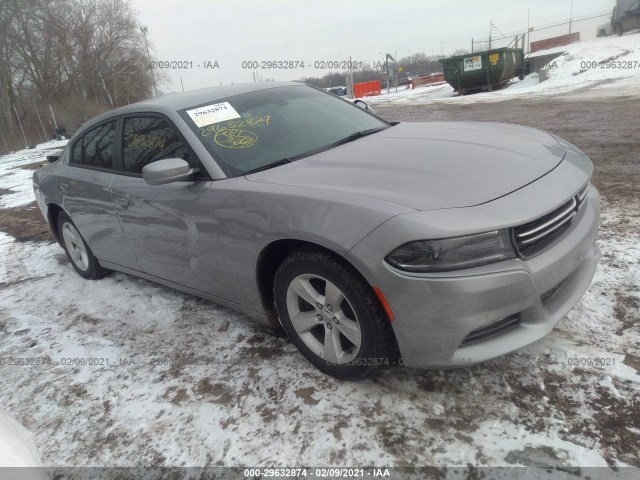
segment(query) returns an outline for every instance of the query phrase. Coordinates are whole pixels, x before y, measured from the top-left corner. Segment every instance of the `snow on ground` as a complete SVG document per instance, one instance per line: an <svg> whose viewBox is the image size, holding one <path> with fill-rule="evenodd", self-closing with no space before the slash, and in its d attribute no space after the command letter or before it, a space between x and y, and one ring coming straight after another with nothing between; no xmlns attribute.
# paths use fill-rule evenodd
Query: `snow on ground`
<svg viewBox="0 0 640 480"><path fill-rule="evenodd" d="M637 329L640 298L640 221L630 217L624 234L613 235L610 228L627 213L610 206L604 198L600 246L604 255L588 293L548 337L514 354L478 366L448 371L419 371L399 367L380 372L375 378L359 382L342 382L325 376L309 365L286 339L267 336L244 315L131 276L115 272L101 281L85 281L74 272L58 244L43 242L19 242L2 232L0 242L0 405L33 433L46 466L193 466L364 465L391 466L512 465L609 466L640 465L638 402L640 390L640 336ZM12 190L1 197L0 208L22 206L31 201L31 172L18 167L42 160L54 143L24 151L0 158L0 189Z"/></svg>
<svg viewBox="0 0 640 480"><path fill-rule="evenodd" d="M449 84L394 91L392 87L388 95L384 87L381 96L367 97L366 101L373 106L391 104L437 102L450 102L473 103L513 98L520 95L534 96L543 95L555 95L587 89L593 95L610 94L618 95L636 93L640 88L640 32L619 36L602 37L561 47L566 53L549 63L549 79L540 83L538 73L532 73L520 81L516 78L501 89L469 95L459 96ZM535 56L558 50L556 47L547 51L536 52Z"/></svg>
<svg viewBox="0 0 640 480"><path fill-rule="evenodd" d="M37 162L43 164L47 163L46 156L55 151L63 148L69 140L54 140L36 146L35 148L22 150L0 157L0 189L7 189L9 191L0 196L0 208L8 208L15 207L30 203L34 201L32 181L33 168L21 168L26 165L36 167L38 165L31 165Z"/></svg>

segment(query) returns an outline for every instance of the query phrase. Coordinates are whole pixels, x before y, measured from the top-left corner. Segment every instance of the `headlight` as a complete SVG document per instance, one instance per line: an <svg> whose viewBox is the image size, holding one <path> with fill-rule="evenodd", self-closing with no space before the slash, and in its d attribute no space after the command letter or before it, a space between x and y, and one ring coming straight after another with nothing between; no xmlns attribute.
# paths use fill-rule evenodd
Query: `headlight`
<svg viewBox="0 0 640 480"><path fill-rule="evenodd" d="M512 246L508 230L499 230L485 233L445 239L415 241L402 245L387 256L385 260L395 268L410 272L439 272L479 266L516 257Z"/></svg>

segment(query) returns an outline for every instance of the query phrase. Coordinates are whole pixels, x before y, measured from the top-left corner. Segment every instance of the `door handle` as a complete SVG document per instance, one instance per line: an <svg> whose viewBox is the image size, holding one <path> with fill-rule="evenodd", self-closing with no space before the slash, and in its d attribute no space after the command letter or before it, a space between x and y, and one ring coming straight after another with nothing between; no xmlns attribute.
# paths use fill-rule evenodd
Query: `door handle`
<svg viewBox="0 0 640 480"><path fill-rule="evenodd" d="M130 202L126 199L121 197L116 197L114 201L115 204L119 207L123 209L125 209L128 207L129 203Z"/></svg>
<svg viewBox="0 0 640 480"><path fill-rule="evenodd" d="M67 183L60 183L60 189L64 194L68 193L69 187Z"/></svg>

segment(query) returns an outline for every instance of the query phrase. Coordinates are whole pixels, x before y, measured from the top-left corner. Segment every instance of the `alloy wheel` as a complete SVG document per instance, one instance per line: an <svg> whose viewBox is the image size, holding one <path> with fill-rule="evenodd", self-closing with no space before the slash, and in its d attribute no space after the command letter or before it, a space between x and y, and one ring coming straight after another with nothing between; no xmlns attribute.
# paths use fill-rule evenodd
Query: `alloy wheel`
<svg viewBox="0 0 640 480"><path fill-rule="evenodd" d="M80 270L85 271L89 269L89 259L87 250L83 241L78 231L72 224L65 222L62 228L62 234L65 245L70 257L73 262Z"/></svg>
<svg viewBox="0 0 640 480"><path fill-rule="evenodd" d="M315 354L328 362L336 364L345 364L353 360L359 353L362 341L360 324L354 310L345 295L335 284L320 276L312 274L303 274L294 278L287 289L286 304L290 320L297 334L307 347Z"/></svg>

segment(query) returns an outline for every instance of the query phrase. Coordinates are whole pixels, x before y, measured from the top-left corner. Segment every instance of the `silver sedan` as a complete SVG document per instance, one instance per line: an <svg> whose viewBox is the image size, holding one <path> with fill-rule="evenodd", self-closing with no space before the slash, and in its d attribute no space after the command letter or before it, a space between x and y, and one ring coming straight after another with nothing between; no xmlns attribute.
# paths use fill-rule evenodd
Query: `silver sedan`
<svg viewBox="0 0 640 480"><path fill-rule="evenodd" d="M325 373L341 378L362 378L381 366L399 363L419 368L449 367L479 362L507 353L545 336L578 301L591 282L600 254L595 242L599 213L599 193L590 183L592 163L578 148L548 133L520 126L491 123L388 123L361 102L356 105L315 88L296 83L272 83L235 85L164 96L99 115L76 132L59 158L33 174L36 200L75 270L86 279L98 279L111 269L136 275L244 312L272 329L283 329L305 358Z"/></svg>

